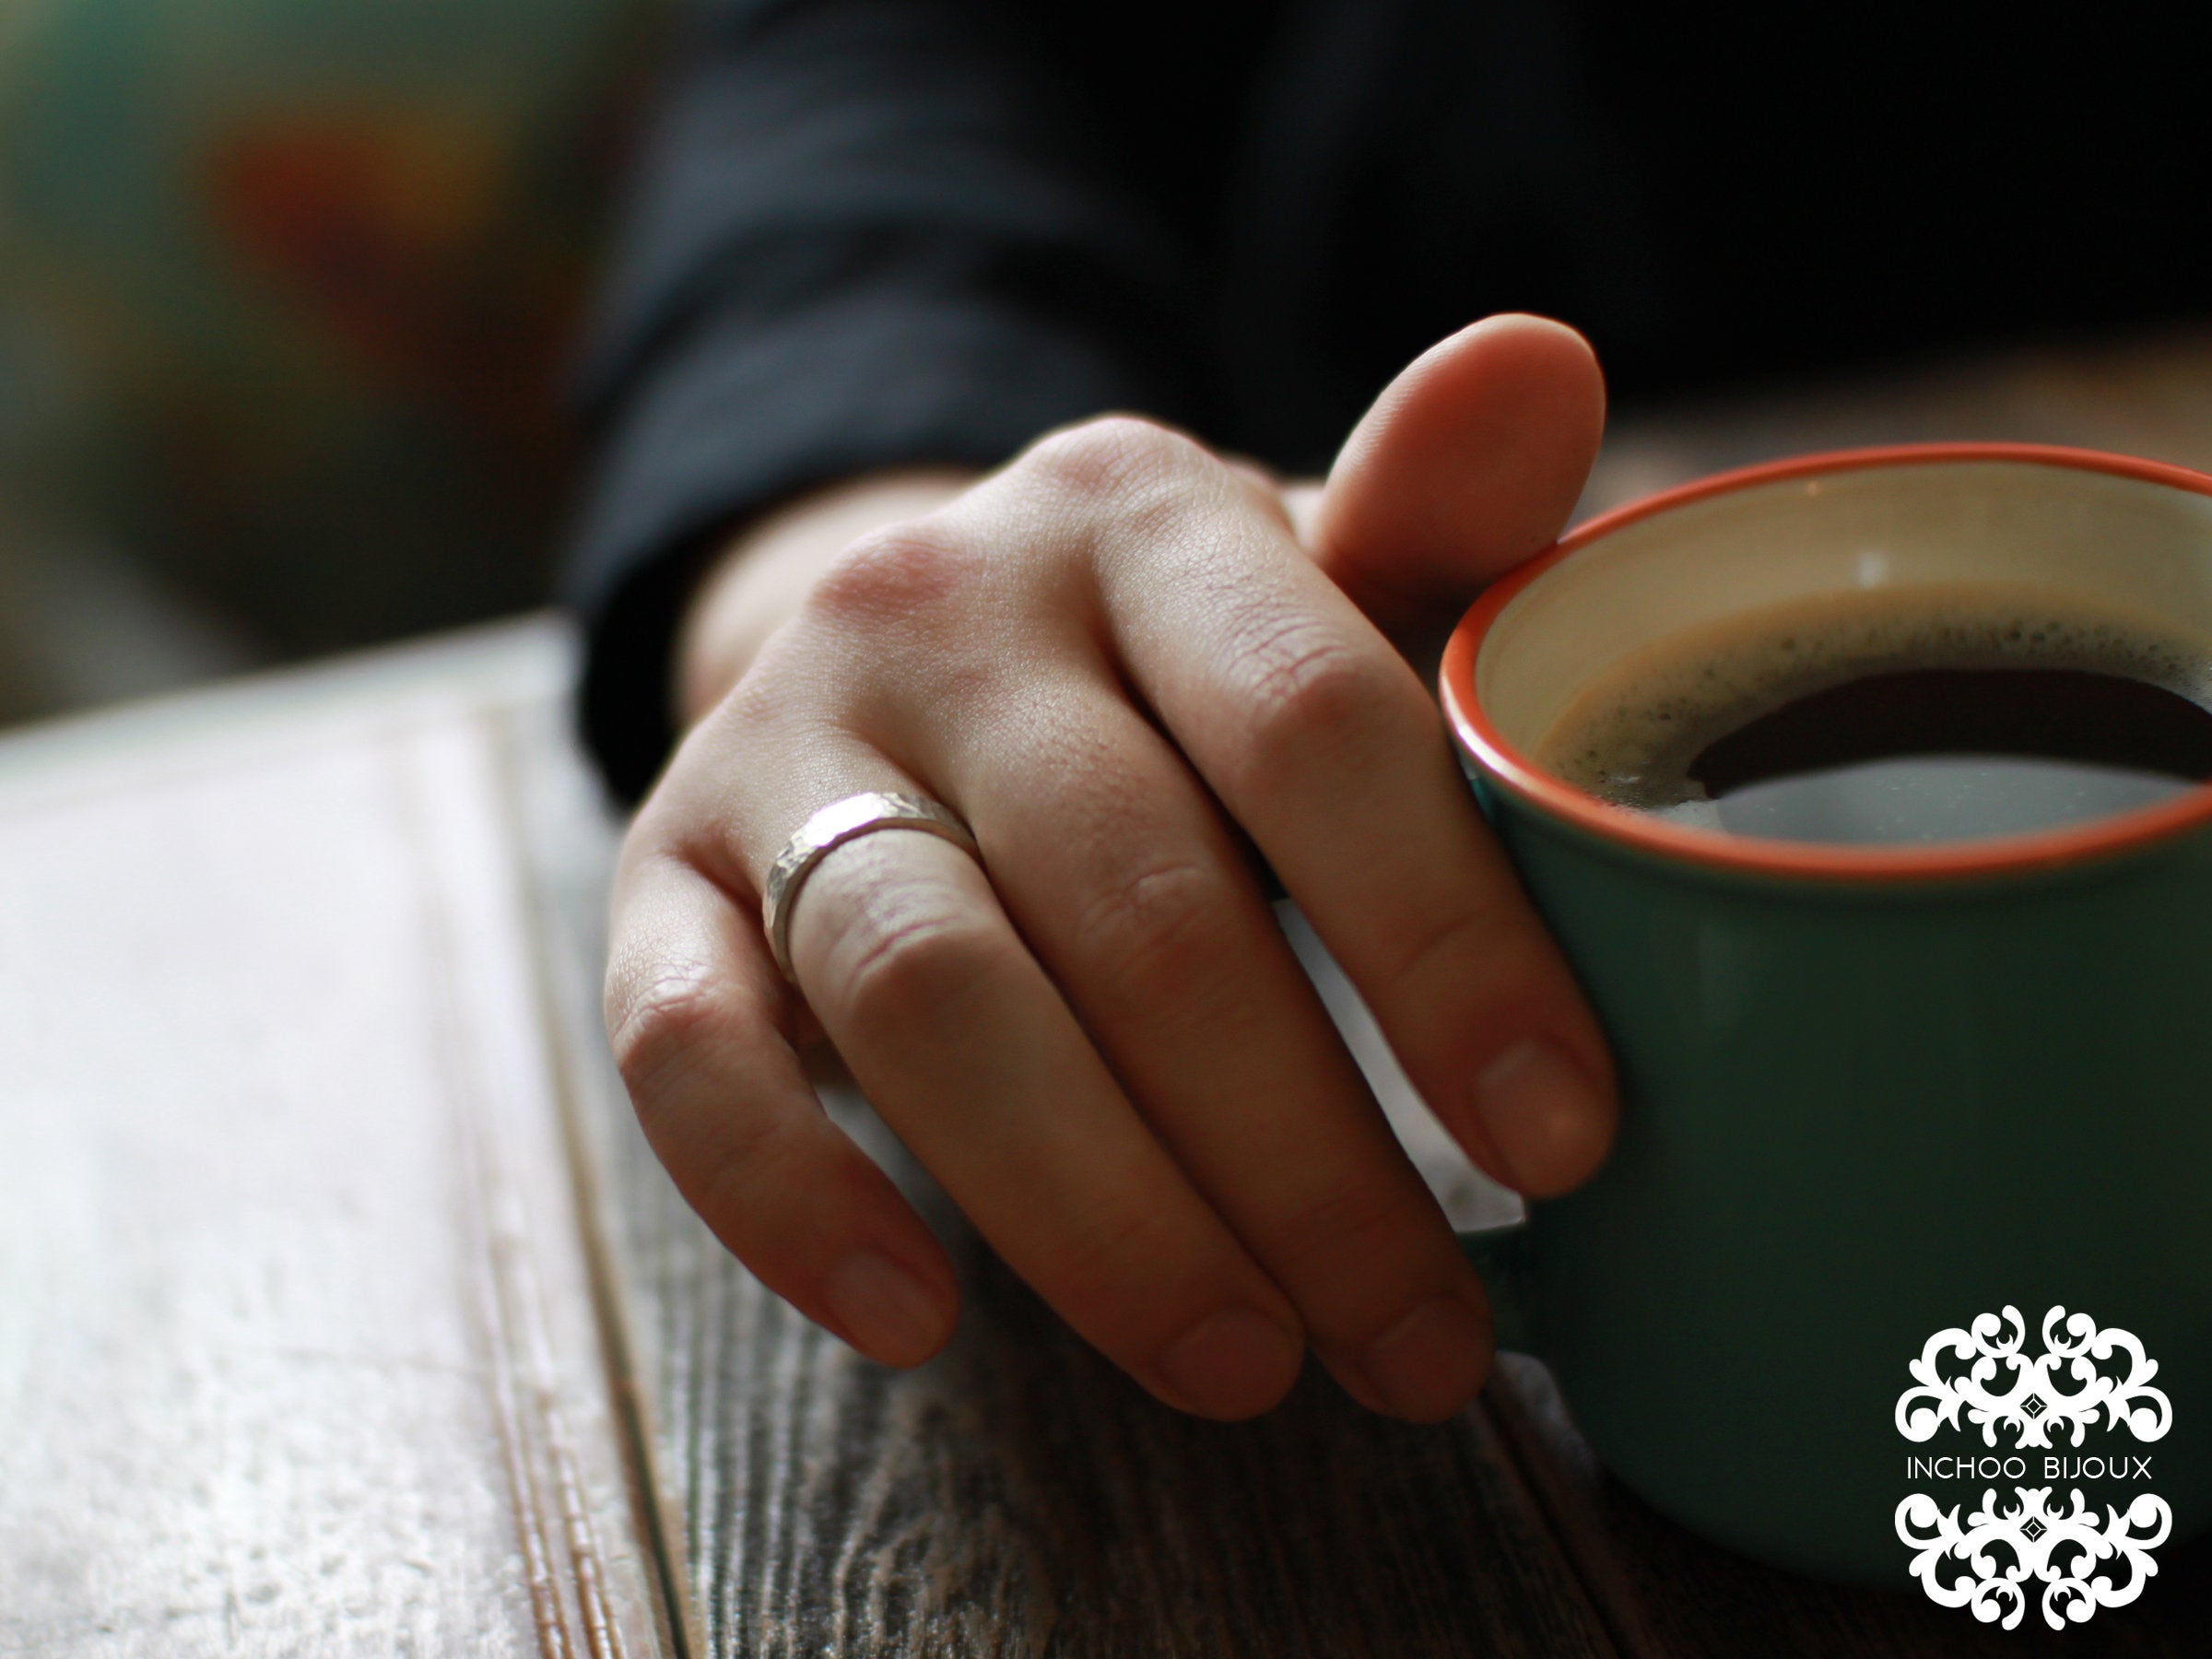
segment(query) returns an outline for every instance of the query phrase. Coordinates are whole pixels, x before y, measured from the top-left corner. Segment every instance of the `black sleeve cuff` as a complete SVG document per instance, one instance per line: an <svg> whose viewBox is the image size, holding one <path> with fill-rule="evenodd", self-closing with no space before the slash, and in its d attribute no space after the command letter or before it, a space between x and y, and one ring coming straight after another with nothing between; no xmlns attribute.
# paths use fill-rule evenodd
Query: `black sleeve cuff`
<svg viewBox="0 0 2212 1659"><path fill-rule="evenodd" d="M627 804L642 796L677 740L671 672L675 632L704 559L720 531L808 487L881 468L915 465L996 465L1047 429L1109 409L1147 407L1147 389L1093 342L1056 321L977 295L876 292L839 298L763 327L741 308L702 317L627 387L569 563L567 590L584 624L587 651L579 712L582 737L613 792Z"/></svg>

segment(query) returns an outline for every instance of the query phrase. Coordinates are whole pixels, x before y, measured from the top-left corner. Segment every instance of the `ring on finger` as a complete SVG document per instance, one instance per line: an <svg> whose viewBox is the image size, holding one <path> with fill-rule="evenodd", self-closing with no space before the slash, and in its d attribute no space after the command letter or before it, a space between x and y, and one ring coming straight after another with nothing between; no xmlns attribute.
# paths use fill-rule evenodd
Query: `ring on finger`
<svg viewBox="0 0 2212 1659"><path fill-rule="evenodd" d="M771 865L763 884L763 923L774 959L788 983L797 984L789 945L791 916L807 877L830 851L867 834L883 830L917 830L943 838L982 863L981 848L967 825L939 803L913 794L870 791L851 795L818 809L789 840Z"/></svg>

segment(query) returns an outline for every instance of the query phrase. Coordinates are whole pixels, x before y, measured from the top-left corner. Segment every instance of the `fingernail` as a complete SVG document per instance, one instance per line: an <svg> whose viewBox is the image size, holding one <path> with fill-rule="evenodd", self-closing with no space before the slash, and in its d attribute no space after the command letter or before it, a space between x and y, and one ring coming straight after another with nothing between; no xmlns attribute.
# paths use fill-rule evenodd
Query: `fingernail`
<svg viewBox="0 0 2212 1659"><path fill-rule="evenodd" d="M1560 1046L1546 1039L1528 1039L1507 1050L1477 1077L1474 1109L1519 1190L1540 1196L1562 1191L1590 1173L1602 1159L1609 1135L1609 1115L1604 1097L1584 1070Z"/></svg>
<svg viewBox="0 0 2212 1659"><path fill-rule="evenodd" d="M894 1366L914 1365L928 1358L942 1342L947 1320L936 1295L918 1277L889 1256L873 1249L864 1249L848 1255L822 1279L820 1293L828 1310L857 1347L871 1358Z"/></svg>
<svg viewBox="0 0 2212 1659"><path fill-rule="evenodd" d="M1206 1317L1167 1347L1158 1358L1159 1370L1186 1405L1200 1415L1228 1420L1251 1417L1275 1405L1293 1383L1302 1360L1302 1345L1278 1324L1248 1307L1233 1307Z"/></svg>
<svg viewBox="0 0 2212 1659"><path fill-rule="evenodd" d="M1369 1347L1362 1359L1366 1375L1394 1414L1416 1422L1437 1422L1453 1414L1474 1395L1487 1375L1491 1337L1487 1324L1470 1307L1452 1297L1439 1297L1410 1312Z"/></svg>

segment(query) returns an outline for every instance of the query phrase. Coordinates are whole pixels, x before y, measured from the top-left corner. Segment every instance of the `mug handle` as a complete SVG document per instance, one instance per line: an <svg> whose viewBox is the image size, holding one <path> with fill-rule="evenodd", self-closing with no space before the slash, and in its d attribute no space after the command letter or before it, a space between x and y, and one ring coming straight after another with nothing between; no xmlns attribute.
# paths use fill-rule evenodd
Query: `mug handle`
<svg viewBox="0 0 2212 1659"><path fill-rule="evenodd" d="M1458 1233L1459 1246L1482 1277L1490 1302L1496 1348L1540 1356L1531 1302L1530 1246L1525 1220L1493 1229Z"/></svg>

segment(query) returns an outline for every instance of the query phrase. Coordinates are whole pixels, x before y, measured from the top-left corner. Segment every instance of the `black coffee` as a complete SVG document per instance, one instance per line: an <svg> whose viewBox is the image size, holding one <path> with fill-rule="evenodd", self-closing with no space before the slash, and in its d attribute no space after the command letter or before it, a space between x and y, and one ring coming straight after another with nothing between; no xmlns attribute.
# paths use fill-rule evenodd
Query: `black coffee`
<svg viewBox="0 0 2212 1659"><path fill-rule="evenodd" d="M1684 636L1622 664L1567 709L1538 748L1538 760L1565 779L1617 802L1681 821L1747 835L1827 842L1910 844L2009 834L2081 822L2171 797L2212 778L2212 645L2142 616L2108 613L2027 590L1975 588L1847 594L1783 607Z"/></svg>

